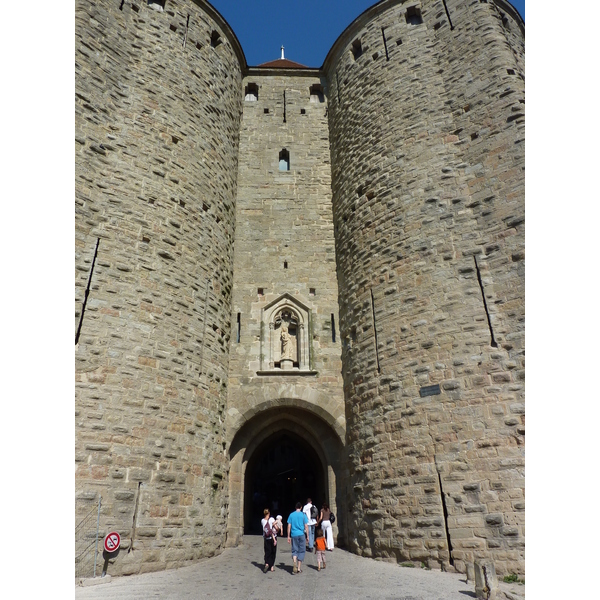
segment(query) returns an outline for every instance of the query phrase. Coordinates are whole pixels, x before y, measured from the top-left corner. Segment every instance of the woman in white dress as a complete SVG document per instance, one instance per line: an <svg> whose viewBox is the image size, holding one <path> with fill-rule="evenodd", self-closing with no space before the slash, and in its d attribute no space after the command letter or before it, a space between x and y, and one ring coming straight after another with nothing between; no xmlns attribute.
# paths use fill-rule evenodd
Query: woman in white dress
<svg viewBox="0 0 600 600"><path fill-rule="evenodd" d="M334 546L332 528L330 520L331 511L328 504L324 502L321 509L317 526L322 528L326 541L327 551L333 551Z"/></svg>

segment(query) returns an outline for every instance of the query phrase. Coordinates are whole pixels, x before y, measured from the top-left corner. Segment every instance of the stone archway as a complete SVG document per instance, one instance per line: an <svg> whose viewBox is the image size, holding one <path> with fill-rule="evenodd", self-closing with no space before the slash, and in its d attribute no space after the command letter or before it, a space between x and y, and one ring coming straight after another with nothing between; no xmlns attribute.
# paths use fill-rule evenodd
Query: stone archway
<svg viewBox="0 0 600 600"><path fill-rule="evenodd" d="M303 502L310 496L317 505L327 498L326 470L315 450L298 434L284 428L268 437L258 446L249 459L244 473L244 492L243 529L245 534L261 534L260 522L264 508L269 508L274 517L281 513L285 524L287 517L294 509L297 501Z"/></svg>
<svg viewBox="0 0 600 600"><path fill-rule="evenodd" d="M292 501L305 500L308 494L317 502L328 501L334 511L345 511L345 482L348 475L341 470L344 446L334 428L315 412L295 406L280 406L260 412L246 422L235 435L230 447L229 493L230 497L227 533L227 546L236 546L245 533L254 533L254 522L260 522L259 512L263 498L259 497L255 505L247 506L255 491L261 492L261 486L269 483L279 472L274 470L287 464L289 469L296 470L296 482L287 483L286 478L277 489L283 493L279 503L289 503L294 495L301 495ZM282 448L291 455L284 460L269 460L269 453ZM280 504L280 513L286 518L294 507ZM343 533L334 528L339 541L346 537ZM258 489L247 490L247 486L258 482ZM301 464L304 460L309 467L302 472ZM269 502L275 498L265 498ZM309 472L314 474L311 480Z"/></svg>

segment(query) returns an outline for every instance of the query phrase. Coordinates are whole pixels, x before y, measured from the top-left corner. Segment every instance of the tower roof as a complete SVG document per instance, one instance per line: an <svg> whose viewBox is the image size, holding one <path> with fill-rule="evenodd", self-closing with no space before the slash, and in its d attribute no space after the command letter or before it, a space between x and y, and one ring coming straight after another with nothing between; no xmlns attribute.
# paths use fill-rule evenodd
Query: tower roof
<svg viewBox="0 0 600 600"><path fill-rule="evenodd" d="M284 55L284 47L282 44L281 49L281 55L280 59L275 60L271 61L258 65L260 67L296 69L302 68L303 69L309 69L305 65L286 59Z"/></svg>
<svg viewBox="0 0 600 600"><path fill-rule="evenodd" d="M283 68L309 69L309 67L296 62L285 59L278 59L273 61L268 62L258 65L260 67Z"/></svg>

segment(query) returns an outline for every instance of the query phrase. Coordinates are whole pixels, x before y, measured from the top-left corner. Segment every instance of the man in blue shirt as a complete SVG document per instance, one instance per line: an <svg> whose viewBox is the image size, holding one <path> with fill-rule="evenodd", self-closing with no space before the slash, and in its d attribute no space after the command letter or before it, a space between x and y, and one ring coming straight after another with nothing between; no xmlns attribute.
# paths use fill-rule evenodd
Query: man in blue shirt
<svg viewBox="0 0 600 600"><path fill-rule="evenodd" d="M293 570L294 574L301 572L301 564L304 559L306 550L306 543L308 536L308 520L306 516L302 511L302 503L297 502L295 511L289 515L287 520L288 526L288 543L292 543L292 554L294 563Z"/></svg>

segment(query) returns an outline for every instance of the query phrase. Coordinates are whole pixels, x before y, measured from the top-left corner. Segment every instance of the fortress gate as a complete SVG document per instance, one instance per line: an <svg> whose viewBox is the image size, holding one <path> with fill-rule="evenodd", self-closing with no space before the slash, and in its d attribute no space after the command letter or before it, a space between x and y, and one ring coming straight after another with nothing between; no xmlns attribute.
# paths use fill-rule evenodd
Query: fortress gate
<svg viewBox="0 0 600 600"><path fill-rule="evenodd" d="M297 500L328 501L336 514L336 541L359 555L463 571L477 559L493 560L497 574L524 574L524 23L507 0L381 0L356 17L332 46L322 66L309 68L283 57L259 66L248 66L237 37L220 14L206 0L76 0L76 295L76 490L79 519L102 497L101 530L121 533L121 552L109 568L114 576L177 567L219 552L256 528L266 501L287 517Z"/></svg>

